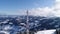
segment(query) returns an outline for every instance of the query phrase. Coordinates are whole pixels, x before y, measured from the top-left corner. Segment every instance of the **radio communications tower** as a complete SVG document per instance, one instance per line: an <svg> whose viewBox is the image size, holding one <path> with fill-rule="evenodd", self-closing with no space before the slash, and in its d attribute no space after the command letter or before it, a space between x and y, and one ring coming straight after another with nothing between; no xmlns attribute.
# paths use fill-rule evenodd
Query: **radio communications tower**
<svg viewBox="0 0 60 34"><path fill-rule="evenodd" d="M29 34L29 22L28 24L29 19L28 16L29 18L28 9L26 13L27 15L27 19L26 23L27 27L26 25L27 30L27 34Z"/></svg>

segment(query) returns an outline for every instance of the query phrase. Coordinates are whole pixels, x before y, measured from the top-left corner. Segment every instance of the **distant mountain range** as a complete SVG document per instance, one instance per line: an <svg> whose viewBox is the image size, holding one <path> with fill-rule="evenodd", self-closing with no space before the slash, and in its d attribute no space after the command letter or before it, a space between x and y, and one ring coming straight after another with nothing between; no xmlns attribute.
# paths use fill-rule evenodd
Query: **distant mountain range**
<svg viewBox="0 0 60 34"><path fill-rule="evenodd" d="M60 17L47 17L35 16L29 16L29 30L31 31L35 31L46 30L53 29L60 28ZM22 31L26 31L26 19L27 21L26 16L15 16L11 15L7 17L0 17L0 31L4 30L2 31L15 32Z"/></svg>

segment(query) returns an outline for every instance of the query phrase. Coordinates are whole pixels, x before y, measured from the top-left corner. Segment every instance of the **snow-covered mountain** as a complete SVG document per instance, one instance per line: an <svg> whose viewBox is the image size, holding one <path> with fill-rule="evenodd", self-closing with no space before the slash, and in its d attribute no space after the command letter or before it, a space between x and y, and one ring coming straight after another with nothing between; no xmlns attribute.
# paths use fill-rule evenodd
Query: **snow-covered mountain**
<svg viewBox="0 0 60 34"><path fill-rule="evenodd" d="M31 31L35 31L35 32L44 30L48 30L53 29L60 28L60 17L47 17L35 16L29 16L29 30ZM0 33L2 31L9 32L11 34L15 34L17 32L21 32L22 30L22 32L26 31L26 16L15 16L11 17L13 16L10 16L6 17L0 17Z"/></svg>
<svg viewBox="0 0 60 34"><path fill-rule="evenodd" d="M53 30L49 30L39 31L36 33L34 34L56 34L56 29L51 29Z"/></svg>

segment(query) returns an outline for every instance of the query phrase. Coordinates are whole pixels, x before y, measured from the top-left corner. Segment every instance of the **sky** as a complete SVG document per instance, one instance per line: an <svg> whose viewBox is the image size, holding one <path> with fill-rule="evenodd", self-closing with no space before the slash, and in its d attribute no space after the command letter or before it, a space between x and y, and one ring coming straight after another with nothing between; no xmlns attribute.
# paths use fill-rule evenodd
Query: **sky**
<svg viewBox="0 0 60 34"><path fill-rule="evenodd" d="M30 15L34 15L37 16L35 15L42 16L54 16L52 15L56 16L54 15L59 16L60 16L60 14L57 14L60 13L59 11L60 11L60 7L59 8L60 4L60 1L58 0L0 0L0 14L13 15L25 15L27 10L28 10ZM58 13L56 13L57 11ZM58 6L58 7L57 8L57 6ZM58 9L59 9L59 10L58 10Z"/></svg>
<svg viewBox="0 0 60 34"><path fill-rule="evenodd" d="M25 8L29 9L32 8L42 7L49 6L49 7L53 5L54 1L55 0L0 0L0 10L12 10L23 9L27 9Z"/></svg>

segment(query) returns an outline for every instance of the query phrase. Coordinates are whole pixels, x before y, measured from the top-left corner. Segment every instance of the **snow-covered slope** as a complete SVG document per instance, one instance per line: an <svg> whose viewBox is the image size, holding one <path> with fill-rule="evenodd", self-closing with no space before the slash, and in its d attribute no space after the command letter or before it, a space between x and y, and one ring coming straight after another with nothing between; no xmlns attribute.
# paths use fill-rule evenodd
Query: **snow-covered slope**
<svg viewBox="0 0 60 34"><path fill-rule="evenodd" d="M36 33L34 34L55 34L56 30L54 29L50 30L39 31Z"/></svg>
<svg viewBox="0 0 60 34"><path fill-rule="evenodd" d="M44 34L48 32L47 31L51 33L51 30L49 29L53 29L60 28L60 17L43 17L37 16L39 17L33 16L29 16L29 29L30 31L34 31L34 32L38 31L37 34L41 33L43 34L44 33ZM26 27L26 15L25 17L21 16L15 17L13 19L12 15L11 17L0 17L0 31L6 31L12 34L15 34L17 32L23 32L21 31L25 32L27 28ZM52 34L54 32L53 30ZM42 30L43 30L45 31L41 31ZM47 30L45 30L45 29L46 29ZM42 32L43 32L43 33L42 33Z"/></svg>
<svg viewBox="0 0 60 34"><path fill-rule="evenodd" d="M9 32L4 31L0 31L0 34L9 34Z"/></svg>

